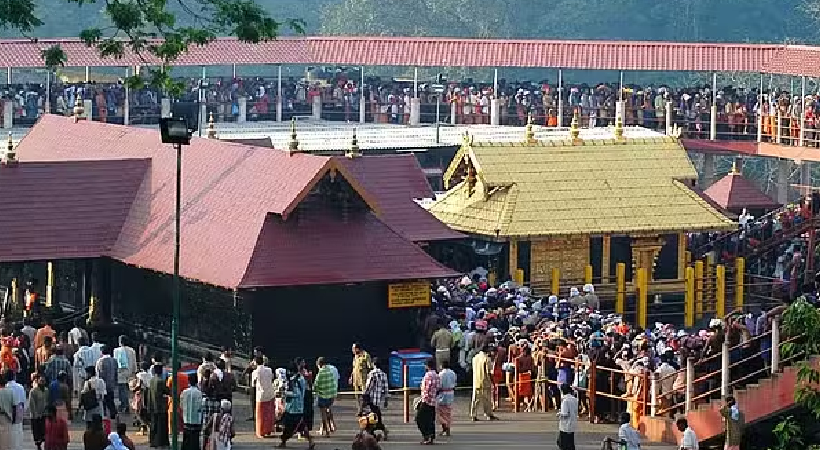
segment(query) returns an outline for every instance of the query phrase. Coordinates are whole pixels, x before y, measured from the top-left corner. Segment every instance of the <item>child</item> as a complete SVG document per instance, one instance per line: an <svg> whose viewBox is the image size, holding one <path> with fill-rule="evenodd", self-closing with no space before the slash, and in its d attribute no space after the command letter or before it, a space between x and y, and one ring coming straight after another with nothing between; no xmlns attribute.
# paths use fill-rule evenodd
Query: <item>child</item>
<svg viewBox="0 0 820 450"><path fill-rule="evenodd" d="M49 405L46 410L45 437L44 450L67 450L69 441L69 437L67 423L63 418L58 416L55 405Z"/></svg>

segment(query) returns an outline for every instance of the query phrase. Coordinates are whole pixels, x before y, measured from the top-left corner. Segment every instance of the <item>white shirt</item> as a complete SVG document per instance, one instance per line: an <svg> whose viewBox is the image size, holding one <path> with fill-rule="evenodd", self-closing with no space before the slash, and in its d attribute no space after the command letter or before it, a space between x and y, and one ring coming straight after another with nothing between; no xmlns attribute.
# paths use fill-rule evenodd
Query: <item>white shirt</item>
<svg viewBox="0 0 820 450"><path fill-rule="evenodd" d="M69 331L68 336L68 343L75 346L79 346L79 340L82 336L82 333L80 329L76 327L74 327Z"/></svg>
<svg viewBox="0 0 820 450"><path fill-rule="evenodd" d="M26 395L25 388L13 380L7 383L7 387L11 389L14 395L14 401L16 405L19 405L23 408L25 408L26 402Z"/></svg>
<svg viewBox="0 0 820 450"><path fill-rule="evenodd" d="M562 396L561 406L559 414L559 431L567 433L573 433L577 430L578 412L578 400L573 394L566 394Z"/></svg>
<svg viewBox="0 0 820 450"><path fill-rule="evenodd" d="M91 351L90 355L91 355L93 360L90 364L91 366L95 366L97 362L102 356L101 348L104 344L96 342L90 346Z"/></svg>
<svg viewBox="0 0 820 450"><path fill-rule="evenodd" d="M252 372L252 383L256 388L256 397L258 402L267 402L273 400L275 392L273 388L273 373L270 367L260 365Z"/></svg>
<svg viewBox="0 0 820 450"><path fill-rule="evenodd" d="M620 440L626 443L625 450L640 450L641 441L640 434L631 425L627 423L620 426L618 434Z"/></svg>
<svg viewBox="0 0 820 450"><path fill-rule="evenodd" d="M694 431L688 426L683 432L680 444L680 448L683 450L699 450L699 443Z"/></svg>

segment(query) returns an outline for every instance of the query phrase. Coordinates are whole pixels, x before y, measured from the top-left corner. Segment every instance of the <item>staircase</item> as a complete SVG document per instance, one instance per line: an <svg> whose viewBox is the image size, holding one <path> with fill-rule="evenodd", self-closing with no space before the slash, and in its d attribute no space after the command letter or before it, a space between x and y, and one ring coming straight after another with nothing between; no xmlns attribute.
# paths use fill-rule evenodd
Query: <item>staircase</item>
<svg viewBox="0 0 820 450"><path fill-rule="evenodd" d="M745 417L747 425L757 423L796 407L795 395L798 385L798 373L801 367L797 364L791 364L772 374L753 383L745 383L739 379L737 383L731 382L732 393ZM685 417L703 445L708 442L720 441L724 431L724 426L720 411L724 403L723 399L714 398L702 402L685 414L680 414L675 417ZM675 420L667 416L645 416L641 418L640 430L648 441L675 444L679 443L680 435L675 425ZM820 356L813 356L807 360L813 367L820 368Z"/></svg>

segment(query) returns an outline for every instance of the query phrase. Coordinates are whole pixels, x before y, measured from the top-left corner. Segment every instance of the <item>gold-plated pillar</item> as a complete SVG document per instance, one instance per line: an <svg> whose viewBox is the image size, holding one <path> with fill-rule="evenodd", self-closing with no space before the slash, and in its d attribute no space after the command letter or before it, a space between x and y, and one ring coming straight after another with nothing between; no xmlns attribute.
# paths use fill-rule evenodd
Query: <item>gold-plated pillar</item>
<svg viewBox="0 0 820 450"><path fill-rule="evenodd" d="M609 283L610 275L611 242L611 235L605 234L602 240L602 248L601 271L602 283Z"/></svg>
<svg viewBox="0 0 820 450"><path fill-rule="evenodd" d="M678 236L678 264L677 279L684 279L687 265L687 237L686 233L680 233Z"/></svg>
<svg viewBox="0 0 820 450"><path fill-rule="evenodd" d="M516 280L516 276L518 259L518 250L517 241L514 239L510 239L509 244L509 251L508 266L509 276L511 280Z"/></svg>

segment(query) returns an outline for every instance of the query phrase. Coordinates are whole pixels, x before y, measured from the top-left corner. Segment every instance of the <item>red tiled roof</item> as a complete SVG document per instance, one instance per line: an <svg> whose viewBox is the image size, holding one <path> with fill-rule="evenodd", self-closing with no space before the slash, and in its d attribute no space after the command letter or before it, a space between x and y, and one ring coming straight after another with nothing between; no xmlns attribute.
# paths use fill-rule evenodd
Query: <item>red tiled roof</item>
<svg viewBox="0 0 820 450"><path fill-rule="evenodd" d="M706 189L704 193L724 209L736 210L744 208L754 208L773 209L782 206L762 192L751 182L738 173L731 172Z"/></svg>
<svg viewBox="0 0 820 450"><path fill-rule="evenodd" d="M0 262L98 257L107 255L116 242L137 193L151 164L149 159L124 159L107 161L23 162L0 168L0 212L0 236L3 242L0 246Z"/></svg>
<svg viewBox="0 0 820 450"><path fill-rule="evenodd" d="M290 156L286 153L210 139L193 138L190 146L183 148L181 274L186 278L232 288L238 285L243 277L267 213L289 214L311 186L333 166L331 158L302 154ZM137 194L121 232L111 251L111 256L126 263L168 273L173 270L173 243L175 152L169 145L161 144L158 131L85 121L74 124L70 118L45 115L18 144L18 155L22 161L84 160L138 158L151 158L151 172Z"/></svg>
<svg viewBox="0 0 820 450"><path fill-rule="evenodd" d="M378 66L449 66L495 67L539 67L624 70L717 71L761 72L813 76L820 76L820 47L774 44L683 43L647 41L591 41L468 39L429 37L313 37L294 38L282 37L277 40L258 44L244 43L232 38L222 38L205 47L194 47L177 61L175 65L334 64ZM99 57L95 49L87 47L76 39L49 39L35 42L28 40L0 40L0 67L36 67L42 65L41 50L58 44L66 51L68 66L118 66L151 64L135 55L127 54L121 59Z"/></svg>
<svg viewBox="0 0 820 450"><path fill-rule="evenodd" d="M288 222L270 214L264 224L247 271L240 284L240 288L346 283L374 281L454 277L460 275L439 264L418 247L392 230L370 212L350 214L344 223L341 218L326 210L306 209Z"/></svg>
<svg viewBox="0 0 820 450"><path fill-rule="evenodd" d="M464 238L462 234L450 229L422 207L415 203L412 199L434 198L434 195L415 156L411 154L367 156L357 158L333 157L341 165L347 167L352 177L359 181L365 190L371 193L380 208L380 218L388 225L407 239L414 242L429 241Z"/></svg>

